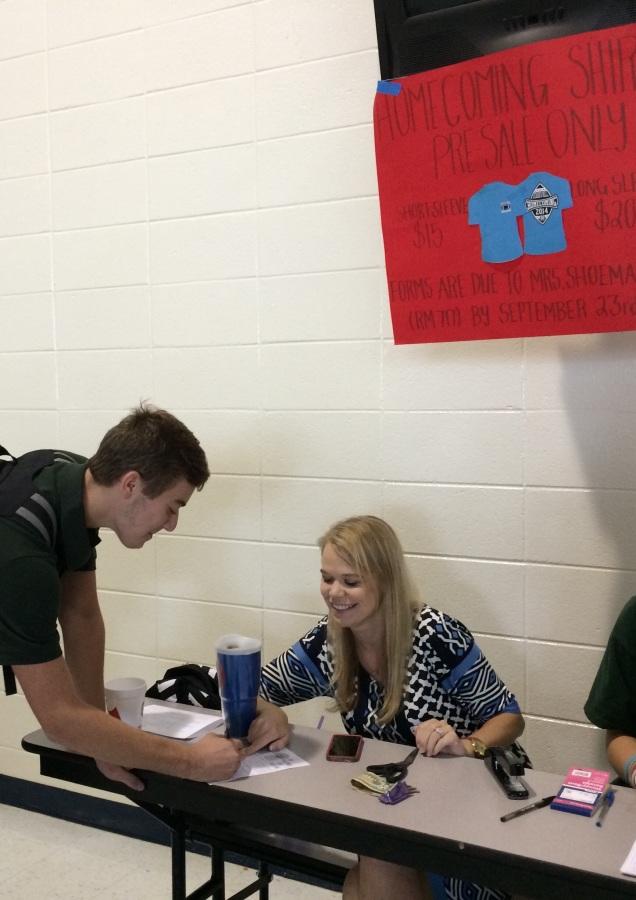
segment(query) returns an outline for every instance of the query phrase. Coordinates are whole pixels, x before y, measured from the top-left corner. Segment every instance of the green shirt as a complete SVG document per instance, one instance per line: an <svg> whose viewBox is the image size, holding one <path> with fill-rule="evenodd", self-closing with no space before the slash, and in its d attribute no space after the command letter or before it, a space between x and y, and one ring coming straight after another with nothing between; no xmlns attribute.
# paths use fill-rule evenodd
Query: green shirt
<svg viewBox="0 0 636 900"><path fill-rule="evenodd" d="M22 507L23 515L0 516L0 665L31 664L51 661L62 654L57 624L61 591L60 578L65 571L91 571L95 569L95 547L99 540L97 530L87 528L84 517L83 492L86 458L73 454L56 452L56 461L41 471L34 480L36 495Z"/></svg>
<svg viewBox="0 0 636 900"><path fill-rule="evenodd" d="M592 722L603 729L616 731L636 737L636 596L629 600L616 621L585 707L585 713Z"/></svg>

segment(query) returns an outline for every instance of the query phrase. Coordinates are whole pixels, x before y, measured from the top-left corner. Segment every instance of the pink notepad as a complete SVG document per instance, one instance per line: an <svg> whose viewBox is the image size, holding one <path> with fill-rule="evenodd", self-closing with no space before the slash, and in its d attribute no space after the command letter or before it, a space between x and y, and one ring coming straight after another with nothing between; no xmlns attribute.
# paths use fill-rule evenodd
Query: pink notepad
<svg viewBox="0 0 636 900"><path fill-rule="evenodd" d="M609 772L601 770L587 769L571 766L564 781L550 807L557 810L566 811L585 816L592 816L609 783Z"/></svg>

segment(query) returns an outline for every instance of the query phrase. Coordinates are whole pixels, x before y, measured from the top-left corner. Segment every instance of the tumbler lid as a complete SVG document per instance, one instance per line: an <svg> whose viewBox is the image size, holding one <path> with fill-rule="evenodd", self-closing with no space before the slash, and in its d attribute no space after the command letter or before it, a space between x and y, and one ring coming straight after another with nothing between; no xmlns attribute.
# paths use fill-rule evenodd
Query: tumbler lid
<svg viewBox="0 0 636 900"><path fill-rule="evenodd" d="M241 655L250 654L261 650L261 643L260 639L245 636L238 634L228 634L221 637L216 644L216 651L233 655Z"/></svg>

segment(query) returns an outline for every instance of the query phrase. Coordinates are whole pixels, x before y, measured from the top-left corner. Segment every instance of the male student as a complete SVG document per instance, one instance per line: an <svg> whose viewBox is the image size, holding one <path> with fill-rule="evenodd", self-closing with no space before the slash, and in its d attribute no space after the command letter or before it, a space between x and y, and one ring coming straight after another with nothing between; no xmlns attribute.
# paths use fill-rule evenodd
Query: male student
<svg viewBox="0 0 636 900"><path fill-rule="evenodd" d="M586 714L593 723L606 730L606 741L608 760L626 784L636 788L636 597L632 597L624 607L615 624L585 707Z"/></svg>
<svg viewBox="0 0 636 900"><path fill-rule="evenodd" d="M200 781L225 780L237 770L241 754L269 745L276 750L287 742L287 718L263 700L249 734L250 747L243 751L237 743L212 734L191 745L155 736L128 726L105 713L103 680L104 626L97 598L95 566L99 527L109 527L126 548L140 548L160 530L174 531L180 512L196 489L201 489L210 476L205 455L196 437L168 411L141 406L108 431L92 459L60 451L0 466L0 659L9 685L14 674L36 718L49 737L72 751L95 757L102 774L140 791L144 784L130 769L146 769ZM64 654L59 643L58 622L63 636Z"/></svg>

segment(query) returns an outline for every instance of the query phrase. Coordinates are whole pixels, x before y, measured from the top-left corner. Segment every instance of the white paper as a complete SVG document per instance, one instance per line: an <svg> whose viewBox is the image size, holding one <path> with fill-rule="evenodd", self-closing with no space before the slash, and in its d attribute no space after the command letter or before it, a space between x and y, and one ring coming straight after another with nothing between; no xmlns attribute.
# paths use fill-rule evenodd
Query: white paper
<svg viewBox="0 0 636 900"><path fill-rule="evenodd" d="M172 709L164 705L150 703L145 705L142 722L142 730L151 733L167 737L182 739L188 739L206 727L222 722L222 716L181 709Z"/></svg>
<svg viewBox="0 0 636 900"><path fill-rule="evenodd" d="M244 758L235 774L230 781L257 775L268 774L292 768L309 765L310 764L289 749L285 748L277 751L262 750L253 755Z"/></svg>
<svg viewBox="0 0 636 900"><path fill-rule="evenodd" d="M558 799L565 799L587 804L593 807L600 794L573 788L563 788L559 795Z"/></svg>
<svg viewBox="0 0 636 900"><path fill-rule="evenodd" d="M636 841L635 841L624 862L620 870L622 874L636 876Z"/></svg>

